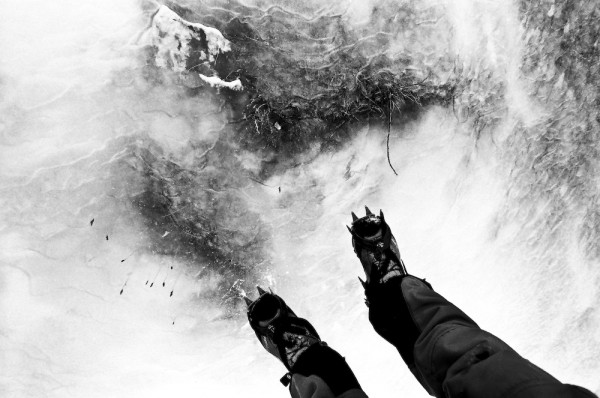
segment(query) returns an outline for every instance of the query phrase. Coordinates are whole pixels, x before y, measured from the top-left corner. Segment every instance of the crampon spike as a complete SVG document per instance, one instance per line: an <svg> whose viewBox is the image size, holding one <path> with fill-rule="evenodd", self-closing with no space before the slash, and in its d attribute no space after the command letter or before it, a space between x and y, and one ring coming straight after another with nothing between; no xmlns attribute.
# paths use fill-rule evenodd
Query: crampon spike
<svg viewBox="0 0 600 398"><path fill-rule="evenodd" d="M362 286L362 287L366 289L366 282L361 279L360 276L358 278Z"/></svg>
<svg viewBox="0 0 600 398"><path fill-rule="evenodd" d="M348 230L350 233L351 234L353 234L351 228L348 226L346 226Z"/></svg>
<svg viewBox="0 0 600 398"><path fill-rule="evenodd" d="M245 296L243 297L245 302L248 307L250 307L250 306L253 302L252 300Z"/></svg>
<svg viewBox="0 0 600 398"><path fill-rule="evenodd" d="M373 215L373 214L367 206L365 204L366 215L369 216Z"/></svg>
<svg viewBox="0 0 600 398"><path fill-rule="evenodd" d="M260 296L264 295L265 293L266 295L266 291L259 286L257 286L257 289Z"/></svg>
<svg viewBox="0 0 600 398"><path fill-rule="evenodd" d="M358 218L354 212L351 212L352 217L353 221L353 222L357 220L358 220Z"/></svg>
<svg viewBox="0 0 600 398"><path fill-rule="evenodd" d="M381 220L384 220L384 215L381 209L380 212L380 216Z"/></svg>

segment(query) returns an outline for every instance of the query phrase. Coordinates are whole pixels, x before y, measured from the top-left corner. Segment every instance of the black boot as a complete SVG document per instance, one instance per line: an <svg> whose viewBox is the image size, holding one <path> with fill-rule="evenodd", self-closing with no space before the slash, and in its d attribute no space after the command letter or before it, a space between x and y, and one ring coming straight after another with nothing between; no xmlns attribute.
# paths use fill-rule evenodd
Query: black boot
<svg viewBox="0 0 600 398"><path fill-rule="evenodd" d="M382 284L395 277L402 277L408 275L400 254L397 244L388 224L386 223L382 210L379 216L375 215L365 206L366 212L366 216L359 218L352 212L353 221L352 226L349 230L352 235L352 243L356 254L362 263L366 278L366 283L363 282L364 287Z"/></svg>
<svg viewBox="0 0 600 398"><path fill-rule="evenodd" d="M301 354L314 344L322 342L319 335L311 324L304 319L297 317L293 311L288 307L282 298L272 293L269 293L258 287L260 296L255 302L246 299L248 306L248 319L259 340L266 350L280 360L290 372Z"/></svg>
<svg viewBox="0 0 600 398"><path fill-rule="evenodd" d="M366 275L366 282L360 280L365 290L366 303L369 308L369 319L376 332L387 341L396 347L407 365L414 373L414 364L413 349L421 331L414 322L403 294L402 285L406 278L417 279L426 289L430 289L430 285L423 281L408 274L400 255L396 241L381 211L379 216L373 214L366 206L366 216L359 218L352 212L353 221L352 226L349 230L352 235L352 243L356 254L360 260Z"/></svg>
<svg viewBox="0 0 600 398"><path fill-rule="evenodd" d="M264 348L282 362L288 370L287 374L282 377L280 381L286 386L292 381L292 376L297 374L305 377L318 376L336 396L353 389L360 390L360 386L355 376L343 357L321 340L315 329L307 320L297 317L280 296L265 291L259 287L259 298L255 301L245 298L248 308L248 318L251 326ZM362 397L366 395L361 391L357 396Z"/></svg>

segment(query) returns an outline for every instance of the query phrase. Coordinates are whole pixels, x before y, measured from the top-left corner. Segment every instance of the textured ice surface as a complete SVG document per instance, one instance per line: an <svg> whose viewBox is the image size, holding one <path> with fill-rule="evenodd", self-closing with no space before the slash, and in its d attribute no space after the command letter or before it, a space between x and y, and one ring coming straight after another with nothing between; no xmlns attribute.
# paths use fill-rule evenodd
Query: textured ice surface
<svg viewBox="0 0 600 398"><path fill-rule="evenodd" d="M225 276L212 270L200 259L192 266L180 251L154 250L160 239L168 240L179 231L149 224L132 199L147 189L154 175L141 173L132 149L154 151L156 156L190 168L201 151L216 179L235 180L226 174L258 169L260 161L251 154L233 151L244 168L236 168L209 156L218 144L217 128L225 123L217 104L183 95L180 88L161 84L160 76L135 72L143 67L137 39L144 30L156 6L142 10L137 2L5 1L0 29L0 285L0 395L7 397L108 397L287 396L278 380L285 368L263 350L243 317L230 317L225 307L206 292L213 292ZM390 136L390 157L399 175L395 176L387 165L384 134L375 128L363 128L338 151L299 159L295 168L280 171L262 184L236 185L235 194L271 234L263 246L271 266L262 270L263 276L297 313L311 320L324 340L344 354L369 396L427 396L392 349L371 330L357 277L362 271L344 224L351 223L350 211L362 212L362 205L384 210L410 272L427 278L434 287L489 330L561 380L600 391L597 376L600 372L599 268L597 261L584 255L580 238L568 225L580 215L567 191L561 226L548 232L536 213L522 219L507 217L516 188L510 184L515 172L504 144L516 122L533 123L546 106L525 94L526 83L519 77L520 43L516 11L510 3L483 3L465 0L446 3L447 19L454 22L454 47L463 63L492 70L503 78L513 101L494 134L473 142L474 130L451 110L434 107ZM232 208L226 227L246 232L231 239L243 239L259 228L240 213L237 226ZM526 199L544 211L553 211L541 189ZM363 20L358 10L370 11L371 2L349 11L349 21ZM196 208L200 220L207 208Z"/></svg>

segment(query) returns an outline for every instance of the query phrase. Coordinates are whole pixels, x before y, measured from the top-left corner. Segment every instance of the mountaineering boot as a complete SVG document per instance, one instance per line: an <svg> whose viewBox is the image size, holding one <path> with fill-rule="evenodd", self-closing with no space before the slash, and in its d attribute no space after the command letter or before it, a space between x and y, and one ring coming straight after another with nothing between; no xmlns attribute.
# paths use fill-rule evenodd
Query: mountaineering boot
<svg viewBox="0 0 600 398"><path fill-rule="evenodd" d="M299 318L287 305L282 298L277 295L257 287L259 294L259 298L253 302L246 298L248 306L248 319L251 326L261 343L267 351L279 359L290 372L299 358L310 346L321 342L319 335L311 324L303 318Z"/></svg>
<svg viewBox="0 0 600 398"><path fill-rule="evenodd" d="M377 333L396 348L409 368L421 382L422 378L416 371L413 350L421 331L418 325L413 321L409 305L404 296L409 290L405 291L403 286L412 282L423 284L421 288L428 291L432 288L428 283L408 274L400 255L396 241L381 211L379 216L375 215L366 207L366 216L359 218L352 212L353 224L348 228L352 236L352 242L354 250L360 261L366 275L366 282L361 281L365 291L366 303L369 308L369 320Z"/></svg>
<svg viewBox="0 0 600 398"><path fill-rule="evenodd" d="M351 227L347 227L352 235L352 243L356 254L360 260L366 275L366 283L362 282L364 287L382 284L395 277L401 277L407 275L406 269L400 255L397 244L388 224L386 223L382 210L379 216L375 215L365 206L366 212L366 216L359 218L352 212L353 222Z"/></svg>
<svg viewBox="0 0 600 398"><path fill-rule="evenodd" d="M290 385L290 392L293 398L311 396L339 396L354 389L352 397L367 398L353 372L342 356L322 341L314 328L307 320L297 317L293 311L288 307L281 297L271 292L266 292L258 286L259 298L254 301L244 297L248 307L248 319L259 340L266 350L279 359L284 364L288 371L280 380L284 386Z"/></svg>

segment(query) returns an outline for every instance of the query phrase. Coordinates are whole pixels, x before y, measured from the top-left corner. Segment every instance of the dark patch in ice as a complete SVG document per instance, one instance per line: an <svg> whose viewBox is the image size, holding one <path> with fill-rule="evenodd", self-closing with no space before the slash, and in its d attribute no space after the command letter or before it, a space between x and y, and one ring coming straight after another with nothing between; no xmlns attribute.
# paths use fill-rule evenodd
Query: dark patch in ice
<svg viewBox="0 0 600 398"><path fill-rule="evenodd" d="M198 269L198 278L213 276L219 281L215 290L199 292L201 296L226 303L233 303L238 293L237 289L230 288L240 280L244 280L250 286L260 280L263 271L268 262L262 250L270 234L257 215L249 211L241 190L250 183L247 177L248 172L237 155L237 148L224 137L212 145L210 151L203 150L198 153L190 166L185 167L165 157L160 149L149 139L143 146L139 142L130 147L131 156L125 162L129 171L125 179L129 188L133 186L131 200L146 222L147 250L155 254L173 257L186 264L192 269ZM165 236L165 229L171 232ZM239 288L247 288L245 284Z"/></svg>

